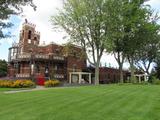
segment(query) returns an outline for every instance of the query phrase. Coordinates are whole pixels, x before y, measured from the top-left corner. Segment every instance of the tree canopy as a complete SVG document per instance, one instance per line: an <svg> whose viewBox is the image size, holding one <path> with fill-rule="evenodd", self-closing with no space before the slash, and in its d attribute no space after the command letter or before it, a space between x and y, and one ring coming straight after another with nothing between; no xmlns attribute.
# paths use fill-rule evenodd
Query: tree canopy
<svg viewBox="0 0 160 120"><path fill-rule="evenodd" d="M146 58L145 61L154 61L149 59L155 57L149 50L149 47L152 52L157 51L157 49L153 50L156 46L155 45L159 41L158 37L159 25L157 25L158 16L152 10L150 6L144 4L147 0L87 0L67 0L64 2L64 6L62 10L59 10L58 16L52 16L51 20L56 29L59 27L65 30L70 36L70 41L77 43L82 46L87 55L88 60L91 64L95 66L96 70L95 71L95 82L98 83L99 79L99 67L101 58L104 51L111 52L113 53L118 63L121 77L121 81L123 82L123 72L122 74L123 65L125 58L130 63L131 71L131 77L134 83L134 74L135 62L139 63L138 62L144 59L142 56ZM146 48L148 50L148 54L152 54L150 57L145 57L146 51L145 52ZM139 51L141 54L140 56Z"/></svg>
<svg viewBox="0 0 160 120"><path fill-rule="evenodd" d="M3 30L12 26L14 24L10 22L8 22L8 20L11 16L12 15L18 15L23 12L23 7L21 6L26 6L30 5L29 6L33 7L34 10L36 10L36 6L34 5L32 1L34 0L0 0L0 39L7 37L11 36L9 35L11 34L5 33L4 34Z"/></svg>
<svg viewBox="0 0 160 120"><path fill-rule="evenodd" d="M0 77L3 77L7 75L7 62L4 60L0 60Z"/></svg>
<svg viewBox="0 0 160 120"><path fill-rule="evenodd" d="M99 0L67 0L64 4L63 10L60 10L58 15L56 16L52 16L51 20L54 26L62 28L70 35L71 41L76 43L82 46L83 50L86 51L87 58L91 65L95 66L95 84L99 84L99 68L100 62L104 49L104 43L107 39L107 28L105 6L105 1Z"/></svg>

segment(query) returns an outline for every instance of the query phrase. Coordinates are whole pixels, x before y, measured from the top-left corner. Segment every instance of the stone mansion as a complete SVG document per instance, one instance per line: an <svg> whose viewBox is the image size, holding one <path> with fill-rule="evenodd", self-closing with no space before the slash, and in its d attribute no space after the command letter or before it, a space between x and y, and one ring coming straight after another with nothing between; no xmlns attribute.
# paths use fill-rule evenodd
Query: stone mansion
<svg viewBox="0 0 160 120"><path fill-rule="evenodd" d="M58 79L62 82L70 82L71 84L71 73L75 73L79 77L73 76L73 81L72 82L80 83L82 81L78 81L78 79L84 78L81 73L85 75L89 75L87 79L89 78L88 84L89 83L94 82L94 68L88 68L87 65L85 56L84 52L81 47L74 45L70 45L68 49L65 45L60 45L53 43L46 45L44 44L40 45L40 33L35 30L36 26L34 24L30 23L26 20L23 24L20 33L19 43L16 43L12 45L13 46L9 48L8 63L8 76L13 78L26 79L31 79L29 78L35 79L40 76L46 78ZM100 83L114 83L119 81L119 70L112 68L104 67L100 67ZM127 76L127 72L125 70L124 72L124 78L128 77Z"/></svg>
<svg viewBox="0 0 160 120"><path fill-rule="evenodd" d="M19 43L16 43L12 45L13 46L9 48L9 52L8 61L9 61L8 72L9 77L24 78L36 77L40 75L43 76L47 77L51 77L63 81L68 79L69 72L74 71L80 72L84 70L86 67L86 59L81 57L82 49L79 47L74 45L70 46L72 47L70 51L66 53L65 50L65 46L53 43L46 45L45 44L41 45L39 44L40 42L40 33L35 30L36 26L34 24L30 23L26 20L22 25L22 29L20 33Z"/></svg>

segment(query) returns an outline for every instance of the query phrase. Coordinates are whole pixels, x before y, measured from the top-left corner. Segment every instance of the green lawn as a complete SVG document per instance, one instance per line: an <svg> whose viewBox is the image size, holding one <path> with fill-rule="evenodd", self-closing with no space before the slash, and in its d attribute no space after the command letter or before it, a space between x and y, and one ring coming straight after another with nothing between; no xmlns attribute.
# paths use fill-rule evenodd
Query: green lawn
<svg viewBox="0 0 160 120"><path fill-rule="evenodd" d="M58 88L41 91L28 92L11 94L5 94L0 90L0 120L160 120L160 86L150 85L103 85L99 86L90 86L78 87L62 88Z"/></svg>

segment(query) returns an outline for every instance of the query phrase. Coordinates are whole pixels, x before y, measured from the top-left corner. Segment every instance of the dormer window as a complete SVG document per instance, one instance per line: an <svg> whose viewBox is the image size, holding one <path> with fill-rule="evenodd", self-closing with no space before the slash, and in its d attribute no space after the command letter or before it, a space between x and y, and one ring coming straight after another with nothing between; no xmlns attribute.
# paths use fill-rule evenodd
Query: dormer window
<svg viewBox="0 0 160 120"><path fill-rule="evenodd" d="M29 30L28 35L28 39L31 39L31 34L32 34L31 30Z"/></svg>

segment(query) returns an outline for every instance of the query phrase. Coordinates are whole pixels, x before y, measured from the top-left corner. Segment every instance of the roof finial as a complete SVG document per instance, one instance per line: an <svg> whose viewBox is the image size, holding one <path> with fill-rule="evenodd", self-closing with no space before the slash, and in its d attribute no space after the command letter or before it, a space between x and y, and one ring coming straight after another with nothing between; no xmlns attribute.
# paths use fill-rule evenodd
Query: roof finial
<svg viewBox="0 0 160 120"><path fill-rule="evenodd" d="M28 21L29 20L25 19L25 23L28 23Z"/></svg>

